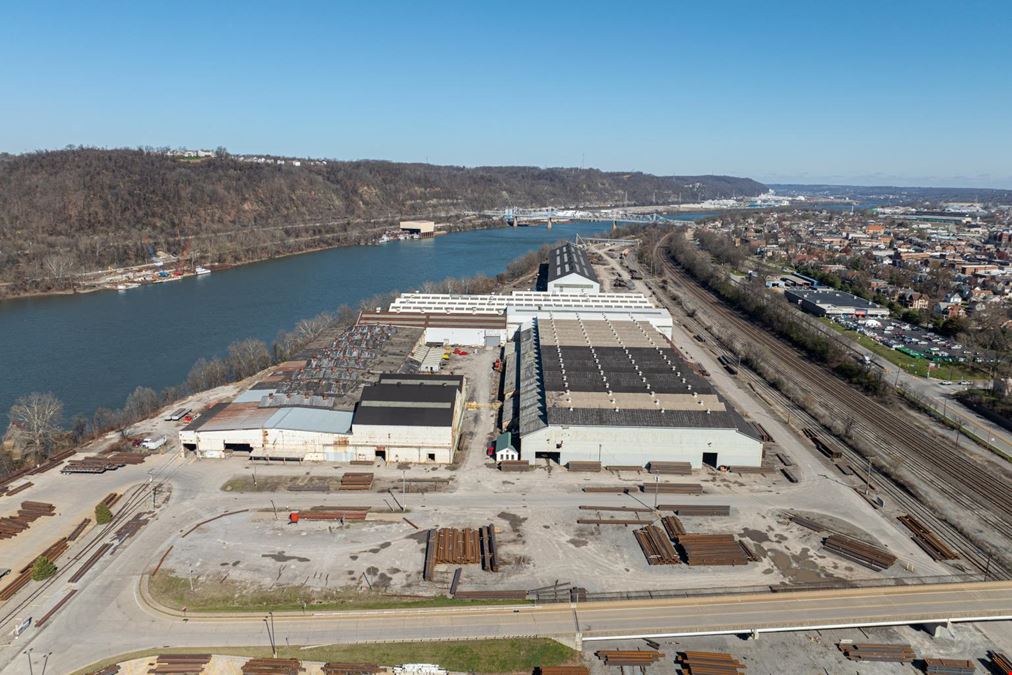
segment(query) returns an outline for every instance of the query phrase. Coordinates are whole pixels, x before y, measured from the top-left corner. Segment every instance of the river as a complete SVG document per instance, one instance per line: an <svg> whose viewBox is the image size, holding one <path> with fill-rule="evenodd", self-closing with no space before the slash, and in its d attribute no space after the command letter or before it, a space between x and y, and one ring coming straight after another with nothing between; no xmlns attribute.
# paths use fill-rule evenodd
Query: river
<svg viewBox="0 0 1012 675"><path fill-rule="evenodd" d="M159 389L183 382L196 359L224 354L229 343L250 336L270 343L280 331L290 329L298 320L390 290L412 291L425 281L483 273L492 276L504 270L508 262L544 244L607 230L609 223L561 223L548 231L545 227L483 230L451 234L426 240L399 241L375 246L331 249L242 266L204 276L139 287L125 292L107 291L79 295L17 299L0 302L0 430L6 426L6 412L18 396L35 391L53 393L64 402L66 419L78 414L89 416L99 407L119 408L136 385Z"/></svg>

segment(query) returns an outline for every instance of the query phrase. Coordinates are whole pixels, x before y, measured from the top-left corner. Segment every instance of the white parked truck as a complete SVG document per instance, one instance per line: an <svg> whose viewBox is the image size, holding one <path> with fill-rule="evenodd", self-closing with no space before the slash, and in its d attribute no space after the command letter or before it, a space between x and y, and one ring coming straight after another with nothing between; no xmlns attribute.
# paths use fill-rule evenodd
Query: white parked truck
<svg viewBox="0 0 1012 675"><path fill-rule="evenodd" d="M157 437L145 437L140 446L150 450L154 450L159 448L166 443L167 439L165 435Z"/></svg>

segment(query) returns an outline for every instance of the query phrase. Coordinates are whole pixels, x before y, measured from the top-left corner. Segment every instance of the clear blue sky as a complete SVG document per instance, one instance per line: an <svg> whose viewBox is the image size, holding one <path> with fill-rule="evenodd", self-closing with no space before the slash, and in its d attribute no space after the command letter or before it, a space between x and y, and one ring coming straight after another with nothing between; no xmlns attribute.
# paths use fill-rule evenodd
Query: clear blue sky
<svg viewBox="0 0 1012 675"><path fill-rule="evenodd" d="M0 0L0 151L17 152L68 145L226 147L233 151L351 159L370 158L470 165L586 166L667 174L727 173L766 181L1012 187L1012 2L881 1L871 2L442 2L31 2Z"/></svg>

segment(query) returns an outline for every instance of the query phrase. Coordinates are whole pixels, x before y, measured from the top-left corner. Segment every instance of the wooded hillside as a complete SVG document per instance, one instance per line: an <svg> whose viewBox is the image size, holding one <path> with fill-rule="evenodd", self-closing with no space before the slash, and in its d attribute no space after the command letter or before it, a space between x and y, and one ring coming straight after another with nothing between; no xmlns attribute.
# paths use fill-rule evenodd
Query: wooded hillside
<svg viewBox="0 0 1012 675"><path fill-rule="evenodd" d="M180 254L188 237L191 261L204 264L238 262L324 246L351 244L367 240L398 217L449 217L467 211L507 207L666 203L762 192L766 188L753 180L721 176L661 177L638 173L612 173L589 169L544 169L529 167L460 167L368 161L315 163L298 166L255 163L224 156L191 161L152 151L80 149L0 156L0 279L7 293L68 287L75 272L145 263L151 249Z"/></svg>

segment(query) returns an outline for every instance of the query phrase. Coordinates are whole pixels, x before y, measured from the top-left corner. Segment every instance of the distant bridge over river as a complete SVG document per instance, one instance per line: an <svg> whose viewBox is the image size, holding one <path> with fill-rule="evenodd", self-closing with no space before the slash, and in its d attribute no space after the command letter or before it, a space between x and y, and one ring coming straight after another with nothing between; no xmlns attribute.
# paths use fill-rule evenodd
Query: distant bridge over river
<svg viewBox="0 0 1012 675"><path fill-rule="evenodd" d="M554 222L574 220L581 221L607 222L629 224L651 224L655 223L676 224L688 224L692 221L682 220L659 214L642 214L632 213L616 210L604 210L600 211L546 208L540 209L511 208L483 211L482 215L503 219L513 225L534 222L546 222L550 224Z"/></svg>

